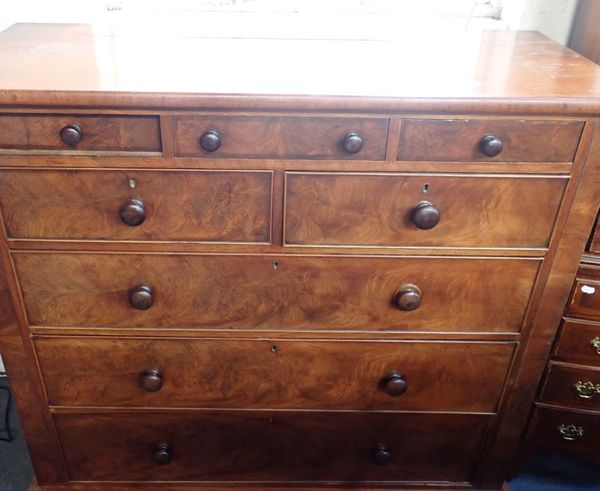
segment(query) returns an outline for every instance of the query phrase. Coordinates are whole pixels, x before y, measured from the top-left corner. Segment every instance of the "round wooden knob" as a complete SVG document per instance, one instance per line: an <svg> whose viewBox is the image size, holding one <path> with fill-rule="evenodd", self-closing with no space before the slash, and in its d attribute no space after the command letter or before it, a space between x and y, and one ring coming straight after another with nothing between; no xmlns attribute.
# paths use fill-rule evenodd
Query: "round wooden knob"
<svg viewBox="0 0 600 491"><path fill-rule="evenodd" d="M213 152L219 149L221 144L221 140L220 136L217 132L213 130L209 130L203 134L200 138L199 142L202 149L207 152Z"/></svg>
<svg viewBox="0 0 600 491"><path fill-rule="evenodd" d="M153 462L157 465L166 465L171 461L172 457L172 450L170 445L166 443L159 443L155 446L152 458Z"/></svg>
<svg viewBox="0 0 600 491"><path fill-rule="evenodd" d="M420 289L416 286L411 284L407 284L400 287L400 288L396 293L394 297L394 302L397 307L402 310L407 311L411 311L417 309L421 304L421 297L422 297Z"/></svg>
<svg viewBox="0 0 600 491"><path fill-rule="evenodd" d="M371 450L371 455L372 461L377 465L382 465L380 466L387 465L391 461L392 455L389 449L383 444L379 444Z"/></svg>
<svg viewBox="0 0 600 491"><path fill-rule="evenodd" d="M139 285L132 289L129 293L129 300L132 307L139 310L145 310L150 308L153 304L153 291L151 287L146 285Z"/></svg>
<svg viewBox="0 0 600 491"><path fill-rule="evenodd" d="M427 230L434 228L440 221L440 212L431 202L423 201L416 205L411 215L411 220L418 229Z"/></svg>
<svg viewBox="0 0 600 491"><path fill-rule="evenodd" d="M351 132L346 134L343 138L342 143L343 148L347 153L354 154L358 153L363 147L363 141L362 137L358 134L354 132Z"/></svg>
<svg viewBox="0 0 600 491"><path fill-rule="evenodd" d="M384 377L381 381L380 386L385 392L391 396L399 396L405 393L408 388L408 384L403 375L397 372L391 372Z"/></svg>
<svg viewBox="0 0 600 491"><path fill-rule="evenodd" d="M129 226L135 227L141 225L145 220L145 207L144 202L140 199L132 198L123 205L120 210L119 214L122 222Z"/></svg>
<svg viewBox="0 0 600 491"><path fill-rule="evenodd" d="M488 135L481 139L480 144L480 148L482 152L486 155L490 157L494 157L500 154L503 148L503 142L499 139L492 135Z"/></svg>
<svg viewBox="0 0 600 491"><path fill-rule="evenodd" d="M63 142L69 146L73 146L77 145L82 140L83 134L81 127L76 123L72 123L62 128L60 132L60 137Z"/></svg>
<svg viewBox="0 0 600 491"><path fill-rule="evenodd" d="M147 392L155 392L159 391L162 387L163 383L162 375L158 369L146 369L140 376L140 384L143 390Z"/></svg>

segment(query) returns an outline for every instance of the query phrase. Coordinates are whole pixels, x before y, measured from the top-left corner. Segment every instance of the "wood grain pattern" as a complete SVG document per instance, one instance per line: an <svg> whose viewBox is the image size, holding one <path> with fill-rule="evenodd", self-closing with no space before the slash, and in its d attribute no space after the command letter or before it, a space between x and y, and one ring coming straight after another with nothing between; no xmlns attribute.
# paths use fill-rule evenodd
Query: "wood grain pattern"
<svg viewBox="0 0 600 491"><path fill-rule="evenodd" d="M377 342L330 341L202 339L142 339L51 337L35 336L35 346L50 404L60 406L224 407L239 408L432 410L494 412L502 389L515 346L511 343ZM403 396L391 397L381 387L382 378L393 371L401 373L409 385ZM162 377L162 386L158 392L145 392L140 385L140 376L146 369L156 367Z"/></svg>
<svg viewBox="0 0 600 491"><path fill-rule="evenodd" d="M576 280L566 310L566 315L586 320L600 320L600 268L592 266L582 266L578 271Z"/></svg>
<svg viewBox="0 0 600 491"><path fill-rule="evenodd" d="M168 171L145 171L141 170L103 171L64 170L60 171L2 170L0 174L0 203L10 237L38 239L155 240L225 242L259 242L266 243L270 242L272 178L272 172ZM146 210L145 222L138 226L127 226L119 216L120 208L132 198L142 200Z"/></svg>
<svg viewBox="0 0 600 491"><path fill-rule="evenodd" d="M454 175L356 174L293 173L286 174L285 243L289 245L398 246L471 247L546 247L549 239L566 185L565 178L532 177L524 178L482 175L460 176ZM430 202L439 210L441 217L439 224L431 230L419 230L412 221L411 215L416 205L424 200Z"/></svg>
<svg viewBox="0 0 600 491"><path fill-rule="evenodd" d="M593 253L600 254L600 220L597 220L593 231L590 243L588 250Z"/></svg>
<svg viewBox="0 0 600 491"><path fill-rule="evenodd" d="M532 259L379 258L355 256L349 269L347 259L334 257L282 256L107 254L53 254L20 252L13 255L20 280L30 324L55 326L253 329L377 330L472 331L516 332L520 329L540 262ZM418 284L423 296L422 307L411 312L401 311L393 303L394 294L405 283ZM139 284L151 285L155 293L154 305L147 311L134 310L129 304L128 291Z"/></svg>
<svg viewBox="0 0 600 491"><path fill-rule="evenodd" d="M600 5L597 1L591 0L580 0L578 4L577 14L574 20L569 43L569 47L585 56L596 63L600 63L600 33L596 27L600 22Z"/></svg>
<svg viewBox="0 0 600 491"><path fill-rule="evenodd" d="M574 159L584 123L580 121L549 121L474 119L405 119L402 123L398 156L398 160L469 161L510 161L569 162ZM495 157L489 157L480 150L481 139L487 135L492 135L503 141L503 148L500 154Z"/></svg>
<svg viewBox="0 0 600 491"><path fill-rule="evenodd" d="M574 319L564 319L562 327L554 353L554 358L560 361L584 364L595 366L600 366L600 355L592 345L591 342L595 337L600 337L600 323L591 321L587 322Z"/></svg>
<svg viewBox="0 0 600 491"><path fill-rule="evenodd" d="M587 412L539 406L535 409L527 436L528 443L549 450L559 450L573 455L577 455L589 461L600 462L600 448L597 443L600 436L600 415L594 415ZM572 425L583 428L583 436L577 440L571 441L564 440L561 436L558 429L560 425Z"/></svg>
<svg viewBox="0 0 600 491"><path fill-rule="evenodd" d="M385 160L385 155L389 120L384 118L303 117L297 116L234 116L208 115L206 116L174 116L173 121L173 134L175 146L175 155L181 157L237 158L266 158L352 160ZM222 140L221 146L215 152L206 152L199 145L199 139L206 131L217 131ZM358 153L347 153L341 146L344 135L354 131L362 137L364 145Z"/></svg>
<svg viewBox="0 0 600 491"><path fill-rule="evenodd" d="M128 481L178 481L299 482L442 481L470 481L489 417L477 415L354 413L337 413L245 412L208 412L185 415L88 414L54 414L71 479L77 481L101 480ZM163 466L154 465L151 459L153 447L161 441L169 442L173 450L173 458L170 464ZM370 449L383 442L393 454L389 465L379 466L371 462Z"/></svg>
<svg viewBox="0 0 600 491"><path fill-rule="evenodd" d="M583 398L579 396L575 386L579 382L589 382L600 387L600 369L562 363L551 361L548 366L547 374L540 393L539 400L544 403L591 410L600 410L600 393L587 398Z"/></svg>
<svg viewBox="0 0 600 491"><path fill-rule="evenodd" d="M0 149L83 151L94 151L161 152L160 130L158 117L152 116L85 115L79 114L58 115L52 114L40 115L4 114L0 116ZM62 128L75 122L82 128L83 136L80 143L75 146L69 146L60 139L60 132Z"/></svg>

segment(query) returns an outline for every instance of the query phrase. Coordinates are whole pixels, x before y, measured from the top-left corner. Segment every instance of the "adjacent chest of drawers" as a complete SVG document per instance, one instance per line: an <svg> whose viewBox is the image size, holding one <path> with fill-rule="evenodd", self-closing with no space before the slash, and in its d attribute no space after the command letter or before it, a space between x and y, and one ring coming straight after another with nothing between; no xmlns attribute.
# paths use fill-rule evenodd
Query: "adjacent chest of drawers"
<svg viewBox="0 0 600 491"><path fill-rule="evenodd" d="M0 79L0 209L2 217L1 348L11 375L39 484L44 489L96 489L109 484L151 489L181 486L276 486L499 487L523 428L576 267L597 205L592 189L600 168L595 108L600 106L600 72L586 61L536 35L498 33L481 37L481 51L493 51L509 72L497 97L501 77L461 75L475 87L465 94L410 98L409 86L385 97L352 93L352 80L339 77L341 95L292 96L296 79L271 68L262 82L268 91L270 77L292 84L279 95L211 94L211 76L194 91L178 90L178 74L172 74L172 89L148 89L143 73L135 74L138 90L131 86L127 62L114 82L90 75L90 65L73 87L47 59L44 66L49 88L32 79L35 55L24 55L23 65ZM80 35L80 51L103 43L84 28L16 26L0 36L0 62L34 46L46 46L53 61L70 45L64 34ZM542 72L559 63L554 82L528 82L517 61L533 51ZM572 307L594 312L586 296ZM571 325L573 337L595 325ZM238 84L256 89L252 72ZM230 59L242 65L243 44ZM99 57L94 69L109 76ZM125 38L114 37L115 51Z"/></svg>

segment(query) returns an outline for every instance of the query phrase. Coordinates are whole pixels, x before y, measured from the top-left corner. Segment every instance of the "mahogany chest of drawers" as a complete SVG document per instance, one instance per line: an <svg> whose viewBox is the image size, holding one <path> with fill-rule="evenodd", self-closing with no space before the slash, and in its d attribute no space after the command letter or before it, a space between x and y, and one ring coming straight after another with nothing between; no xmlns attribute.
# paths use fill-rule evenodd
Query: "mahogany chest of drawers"
<svg viewBox="0 0 600 491"><path fill-rule="evenodd" d="M65 489L310 486L498 488L505 478L527 418L596 211L600 170L600 67L534 33L491 33L412 51L420 43L179 38L167 40L81 26L16 26L0 34L0 175L1 246L0 345L11 378L40 488ZM207 49L221 54L213 66L189 63ZM597 314L598 306L583 298L572 307ZM441 61L434 71L426 67L434 53ZM283 49L277 64L264 54ZM347 71L358 55L363 61L359 70ZM558 383L569 383L570 372L562 371Z"/></svg>

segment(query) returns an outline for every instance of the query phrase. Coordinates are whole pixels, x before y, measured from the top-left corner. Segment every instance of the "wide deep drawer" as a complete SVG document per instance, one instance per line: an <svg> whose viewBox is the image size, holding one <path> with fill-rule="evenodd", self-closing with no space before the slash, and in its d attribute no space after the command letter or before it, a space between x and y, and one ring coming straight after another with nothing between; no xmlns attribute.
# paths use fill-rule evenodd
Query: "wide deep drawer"
<svg viewBox="0 0 600 491"><path fill-rule="evenodd" d="M176 157L236 158L256 159L261 158L302 159L385 160L389 119L385 118L304 117L300 116L266 116L208 115L206 116L174 116L173 121L173 133Z"/></svg>
<svg viewBox="0 0 600 491"><path fill-rule="evenodd" d="M0 115L0 149L28 150L79 151L157 152L162 151L159 121L158 116L90 115L45 115L41 114L17 115Z"/></svg>
<svg viewBox="0 0 600 491"><path fill-rule="evenodd" d="M553 121L512 119L508 120L476 119L404 119L402 123L398 154L398 160L453 161L509 161L532 162L570 162L574 159L583 127L583 121Z"/></svg>
<svg viewBox="0 0 600 491"><path fill-rule="evenodd" d="M490 417L479 415L405 414L373 413L258 412L237 411L233 412L207 412L191 414L54 414L69 476L74 481L100 480L123 481L225 481L257 482L298 481L302 482L437 481L465 482L471 479Z"/></svg>
<svg viewBox="0 0 600 491"><path fill-rule="evenodd" d="M558 360L568 362L600 366L600 323L578 321L573 319L564 319L560 336L556 346L554 355Z"/></svg>
<svg viewBox="0 0 600 491"><path fill-rule="evenodd" d="M600 369L554 362L550 362L546 378L541 391L540 398L541 402L566 406L594 410L600 410Z"/></svg>
<svg viewBox="0 0 600 491"><path fill-rule="evenodd" d="M537 259L365 257L313 257L309 256L120 254L13 252L30 325L73 326L212 328L317 329L488 331L516 331L520 329L540 263Z"/></svg>
<svg viewBox="0 0 600 491"><path fill-rule="evenodd" d="M600 321L600 268L589 266L579 268L572 292L567 306L566 313L569 317L573 317L582 319Z"/></svg>
<svg viewBox="0 0 600 491"><path fill-rule="evenodd" d="M496 408L515 346L511 343L313 341L290 340L154 339L60 337L35 337L35 345L50 405L142 406L268 408L429 410L494 412Z"/></svg>
<svg viewBox="0 0 600 491"><path fill-rule="evenodd" d="M285 243L289 245L422 246L457 247L546 247L560 206L567 179L554 177L425 175L387 174L295 173L286 173ZM433 214L438 217L432 222Z"/></svg>
<svg viewBox="0 0 600 491"><path fill-rule="evenodd" d="M152 171L129 170L125 171L65 170L0 170L0 202L8 235L12 238L39 239L152 240L174 240L221 242L270 242L271 223L272 173L268 171Z"/></svg>
<svg viewBox="0 0 600 491"><path fill-rule="evenodd" d="M598 442L600 438L600 415L572 410L562 410L543 407L537 407L530 423L527 439L529 443L546 448L559 450L581 456L585 459L600 462L600 446Z"/></svg>

